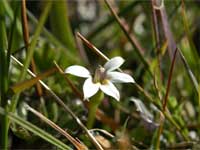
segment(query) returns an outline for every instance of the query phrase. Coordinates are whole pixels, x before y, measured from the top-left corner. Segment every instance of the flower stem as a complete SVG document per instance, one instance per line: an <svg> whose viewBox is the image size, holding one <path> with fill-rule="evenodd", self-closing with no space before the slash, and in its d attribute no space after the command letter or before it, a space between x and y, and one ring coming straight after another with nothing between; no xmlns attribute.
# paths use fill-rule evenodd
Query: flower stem
<svg viewBox="0 0 200 150"><path fill-rule="evenodd" d="M92 97L89 102L89 112L87 126L90 130L93 126L95 121L96 111L98 108L100 104L103 99L104 96L103 92L99 91L98 90L97 94L94 94L96 95Z"/></svg>

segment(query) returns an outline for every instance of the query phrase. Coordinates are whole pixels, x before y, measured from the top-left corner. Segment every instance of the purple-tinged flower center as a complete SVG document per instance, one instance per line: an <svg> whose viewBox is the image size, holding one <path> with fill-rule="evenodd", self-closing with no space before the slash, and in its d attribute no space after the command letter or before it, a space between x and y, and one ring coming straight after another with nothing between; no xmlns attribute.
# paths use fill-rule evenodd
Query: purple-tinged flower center
<svg viewBox="0 0 200 150"><path fill-rule="evenodd" d="M93 82L96 83L100 82L102 84L106 84L106 72L104 68L102 67L100 67L96 69L95 72Z"/></svg>

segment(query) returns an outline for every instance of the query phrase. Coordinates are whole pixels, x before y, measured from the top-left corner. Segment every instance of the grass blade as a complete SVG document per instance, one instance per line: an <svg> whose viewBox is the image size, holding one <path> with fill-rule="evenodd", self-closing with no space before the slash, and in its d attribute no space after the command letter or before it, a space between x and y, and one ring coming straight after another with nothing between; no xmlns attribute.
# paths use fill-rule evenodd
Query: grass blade
<svg viewBox="0 0 200 150"><path fill-rule="evenodd" d="M54 137L48 133L41 129L29 122L12 113L6 113L6 112L1 106L0 109L0 114L3 115L7 115L10 120L18 124L24 128L30 131L43 139L48 142L63 150L71 150L71 148L66 145L62 142Z"/></svg>
<svg viewBox="0 0 200 150"><path fill-rule="evenodd" d="M4 0L3 1L1 0L0 3L0 17L1 15L0 24L0 106L5 107L6 107L7 101L7 97L6 95L8 87L8 72L7 57L6 53L7 47L7 38L5 20L5 9L3 5ZM7 119L5 118L8 116L1 116L0 119L2 121L0 125L0 146L4 148L4 147L8 147L8 131L6 130L8 123Z"/></svg>
<svg viewBox="0 0 200 150"><path fill-rule="evenodd" d="M67 138L77 149L78 150L83 150L87 149L85 145L82 144L75 139L68 133L53 122L37 111L29 106L30 105L25 106L27 107L27 109L38 117L43 121L56 130L61 134Z"/></svg>
<svg viewBox="0 0 200 150"><path fill-rule="evenodd" d="M7 88L7 79L8 75L7 72L8 70L7 65L6 61L7 62L6 58L7 42L7 38L5 22L5 10L2 4L2 1L0 1L0 16L2 16L4 17L1 17L0 22L0 73L1 71L0 76L0 92L1 96L0 101L0 105L3 106L6 104L5 99L5 95Z"/></svg>
<svg viewBox="0 0 200 150"><path fill-rule="evenodd" d="M199 60L199 54L198 56L197 51L194 45L192 37L190 31L189 25L188 22L189 24L187 17L185 9L184 1L182 0L181 7L182 10L181 10L184 27L186 33L187 39L188 39L191 50L191 54L192 54L195 60ZM199 61L197 61L197 64L199 64Z"/></svg>
<svg viewBox="0 0 200 150"><path fill-rule="evenodd" d="M15 94L18 93L19 93L28 88L29 88L35 84L37 84L39 80L41 80L49 76L57 71L58 70L54 67L55 68L50 69L45 72L40 74L33 78L22 82L23 83L19 83L15 85L11 86L11 88L10 88Z"/></svg>
<svg viewBox="0 0 200 150"><path fill-rule="evenodd" d="M75 53L75 41L70 27L70 23L68 18L68 14L67 1L63 0L58 1L60 2L54 1L53 2L52 9L50 17L50 19L52 30L55 36L68 48L73 53Z"/></svg>

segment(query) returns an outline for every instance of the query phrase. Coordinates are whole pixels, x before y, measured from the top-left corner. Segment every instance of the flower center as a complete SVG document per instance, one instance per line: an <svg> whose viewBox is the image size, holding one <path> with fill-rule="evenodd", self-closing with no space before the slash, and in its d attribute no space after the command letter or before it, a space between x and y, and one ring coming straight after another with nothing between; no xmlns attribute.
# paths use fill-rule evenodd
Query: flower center
<svg viewBox="0 0 200 150"><path fill-rule="evenodd" d="M100 67L96 69L95 72L93 82L96 83L100 82L101 84L105 84L106 78L106 72L104 68L102 67Z"/></svg>

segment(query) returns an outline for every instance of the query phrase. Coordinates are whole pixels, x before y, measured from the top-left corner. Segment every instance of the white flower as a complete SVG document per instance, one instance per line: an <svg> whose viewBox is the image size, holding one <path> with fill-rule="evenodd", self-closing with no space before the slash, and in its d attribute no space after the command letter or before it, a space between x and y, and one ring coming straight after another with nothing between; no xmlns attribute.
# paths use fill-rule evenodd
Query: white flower
<svg viewBox="0 0 200 150"><path fill-rule="evenodd" d="M90 98L91 97L97 93L99 89L105 93L106 94L114 98L119 101L120 97L119 91L117 89L114 85L113 83L135 83L134 79L129 75L124 73L119 72L114 70L118 69L124 62L124 59L120 57L115 57L111 59L102 67L97 68L93 77L87 69L81 66L75 65L66 68L65 73L70 74L81 77L86 78L87 78L84 83L83 87L84 99Z"/></svg>

